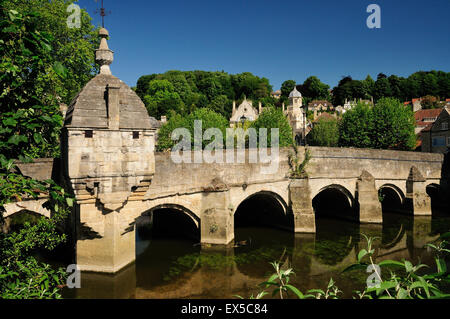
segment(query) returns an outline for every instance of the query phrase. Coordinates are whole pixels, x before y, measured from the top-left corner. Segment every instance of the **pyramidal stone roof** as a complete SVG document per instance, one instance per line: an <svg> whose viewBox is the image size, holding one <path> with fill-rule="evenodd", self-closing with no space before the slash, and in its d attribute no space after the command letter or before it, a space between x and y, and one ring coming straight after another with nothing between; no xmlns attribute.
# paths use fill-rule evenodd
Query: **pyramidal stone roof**
<svg viewBox="0 0 450 319"><path fill-rule="evenodd" d="M65 122L65 127L109 129L109 115L111 103L118 103L119 115L119 129L149 129L156 128L158 123L156 119L149 116L144 104L134 91L122 81L111 74L109 66L113 61L113 52L108 47L106 39L108 31L102 27L99 32L101 39L100 47L96 52L96 61L100 66L100 73L91 80L85 86L72 101L68 108L66 115ZM109 99L114 100L110 96L108 91L112 89L118 90L118 94L114 94L114 99L119 101L109 101Z"/></svg>

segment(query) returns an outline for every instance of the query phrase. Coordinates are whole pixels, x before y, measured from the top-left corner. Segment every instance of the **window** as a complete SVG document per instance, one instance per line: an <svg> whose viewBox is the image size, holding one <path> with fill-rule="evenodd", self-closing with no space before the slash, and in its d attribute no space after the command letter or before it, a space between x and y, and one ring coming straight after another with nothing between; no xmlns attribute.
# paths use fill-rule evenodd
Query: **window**
<svg viewBox="0 0 450 319"><path fill-rule="evenodd" d="M85 130L85 138L92 138L93 136L93 131L91 130Z"/></svg>
<svg viewBox="0 0 450 319"><path fill-rule="evenodd" d="M442 122L441 125L441 129L444 130L448 130L448 122Z"/></svg>
<svg viewBox="0 0 450 319"><path fill-rule="evenodd" d="M433 122L437 119L435 118L423 118L423 121L426 122Z"/></svg>
<svg viewBox="0 0 450 319"><path fill-rule="evenodd" d="M133 131L133 139L139 139L140 134L139 133L138 131Z"/></svg>
<svg viewBox="0 0 450 319"><path fill-rule="evenodd" d="M437 137L433 137L432 140L432 146L437 146L435 147L441 146L445 146L445 137L440 137L441 136Z"/></svg>

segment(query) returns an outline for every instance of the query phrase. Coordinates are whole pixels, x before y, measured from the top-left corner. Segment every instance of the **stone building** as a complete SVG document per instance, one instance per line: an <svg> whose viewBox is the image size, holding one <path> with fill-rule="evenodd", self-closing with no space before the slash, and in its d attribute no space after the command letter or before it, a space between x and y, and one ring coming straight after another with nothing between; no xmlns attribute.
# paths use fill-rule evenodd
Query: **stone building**
<svg viewBox="0 0 450 319"><path fill-rule="evenodd" d="M308 110L310 111L314 111L321 112L329 110L332 111L334 110L334 106L329 101L323 100L312 100L308 105Z"/></svg>
<svg viewBox="0 0 450 319"><path fill-rule="evenodd" d="M342 114L349 110L350 110L355 107L358 103L360 103L367 105L372 106L374 105L373 98L370 99L372 100L359 99L359 102L358 102L356 98L354 99L349 101L348 99L345 99L345 102L343 106L339 106L335 109L340 113Z"/></svg>
<svg viewBox="0 0 450 319"><path fill-rule="evenodd" d="M157 121L149 116L144 104L132 89L119 79L111 74L110 65L113 61L113 52L107 46L108 31L102 27L99 32L101 39L100 46L96 53L96 61L100 66L100 73L87 83L70 104L68 108L62 133L62 152L65 176L77 199L77 207L74 215L80 227L76 229L77 243L77 263L81 270L108 272L115 272L134 260L134 232L128 232L129 222L125 221L126 216L120 213L122 207L134 197L139 198L149 186L155 171L155 125Z"/></svg>
<svg viewBox="0 0 450 319"><path fill-rule="evenodd" d="M230 126L233 127L237 126L238 123L241 123L247 121L255 121L263 110L261 102L259 102L259 106L258 110L252 106L252 101L245 98L236 110L236 103L234 100L233 102L232 117L231 115L230 122Z"/></svg>
<svg viewBox="0 0 450 319"><path fill-rule="evenodd" d="M436 120L440 113L441 113L442 109L424 109L415 112L414 115L416 123L415 130L415 134L419 134L422 130L431 124L433 124Z"/></svg>
<svg viewBox="0 0 450 319"><path fill-rule="evenodd" d="M297 89L295 85L294 88L291 92L289 96L289 102L287 110L283 110L288 119L290 125L293 131L294 138L298 141L304 138L304 133L306 126L306 112L302 104L303 100L301 93Z"/></svg>
<svg viewBox="0 0 450 319"><path fill-rule="evenodd" d="M441 109L440 113L435 122L429 125L421 131L422 152L441 153L445 153L449 150L450 146L450 132L449 128L450 124L450 108L444 107L446 108Z"/></svg>
<svg viewBox="0 0 450 319"><path fill-rule="evenodd" d="M273 92L271 92L271 96L276 99L280 99L281 97L281 92L282 94L281 90L277 90Z"/></svg>

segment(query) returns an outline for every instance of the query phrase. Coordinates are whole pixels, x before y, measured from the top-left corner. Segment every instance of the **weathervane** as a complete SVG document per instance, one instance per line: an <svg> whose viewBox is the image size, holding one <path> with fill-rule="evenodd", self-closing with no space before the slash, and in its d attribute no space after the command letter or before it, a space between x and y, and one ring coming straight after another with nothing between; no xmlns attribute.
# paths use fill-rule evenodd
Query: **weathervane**
<svg viewBox="0 0 450 319"><path fill-rule="evenodd" d="M104 29L104 17L109 14L111 14L111 11L106 12L103 4L103 0L101 0L101 6L100 11L98 8L95 12L96 14L99 13L102 18L102 26ZM95 2L98 2L98 0L95 0Z"/></svg>

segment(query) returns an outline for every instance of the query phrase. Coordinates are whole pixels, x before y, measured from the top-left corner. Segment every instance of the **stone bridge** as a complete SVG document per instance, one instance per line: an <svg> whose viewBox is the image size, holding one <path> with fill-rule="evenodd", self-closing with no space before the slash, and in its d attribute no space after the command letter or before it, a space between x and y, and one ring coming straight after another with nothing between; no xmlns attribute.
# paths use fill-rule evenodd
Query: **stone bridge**
<svg viewBox="0 0 450 319"><path fill-rule="evenodd" d="M124 197L123 191L118 192L102 189L101 184L108 184L111 178L97 177L98 182L86 183L87 175L81 184L79 178L72 180L73 189L77 196L74 224L77 235L77 262L83 270L114 273L135 260L135 221L141 216L165 208L164 214L173 214L177 211L188 217L198 229L201 243L205 245L228 245L233 242L235 214L242 203L252 199L271 201L282 215L283 223L272 226L286 228L297 233L315 233L315 201L336 200L335 217L349 218L348 214L340 217L340 205L347 204L357 221L364 223L382 223L382 210L378 191L386 189L397 198L403 212L418 215L431 215L431 200L426 188L440 186L444 155L439 154L363 149L307 147L312 157L306 166L307 178L291 178L289 158L293 148L280 149L277 172L262 175L261 169L265 164L248 162L248 149L245 163L200 163L174 163L170 153L154 153L154 164L147 165L154 168L154 175L137 182ZM49 217L49 212L40 206L46 199L7 204L5 218L24 209ZM76 161L75 171L83 170L84 161ZM334 192L331 197L321 199L320 195L330 190ZM305 147L298 147L301 162L305 153ZM24 171L33 164L21 164ZM47 165L47 170L59 165Z"/></svg>
<svg viewBox="0 0 450 319"><path fill-rule="evenodd" d="M299 233L315 233L315 212L323 211L323 206L331 207L337 217L344 217L344 213L350 211L350 217L362 223L382 223L382 208L379 198L379 190L388 195L389 200L397 203L396 209L419 215L431 215L431 200L427 193L427 185L448 190L448 175L443 175L444 156L440 154L357 149L309 147L312 159L306 165L307 178L290 178L289 149L280 149L279 155L269 164L247 160L242 163L174 163L170 153L155 153L156 122L148 114L144 104L132 89L111 73L109 66L113 60L113 53L107 46L108 30L100 29L101 44L96 53L96 60L100 66L100 73L87 83L73 100L67 110L61 136L61 160L58 165L51 165L46 175L59 176L69 190L75 194L77 200L72 222L76 244L76 262L82 270L115 273L135 260L135 223L140 216L162 209L168 214L174 211L182 212L199 230L201 245L227 245L233 242L235 217L241 205L249 200L257 201L266 211L275 208L282 213L273 222L265 220L262 213L254 218ZM40 203L23 202L6 205L6 217L23 210L29 210L48 216L48 212L39 208ZM262 168L275 163L277 168L273 173L263 172ZM298 161L302 161L305 155L305 148L298 148ZM169 216L175 226L178 220L174 214Z"/></svg>

